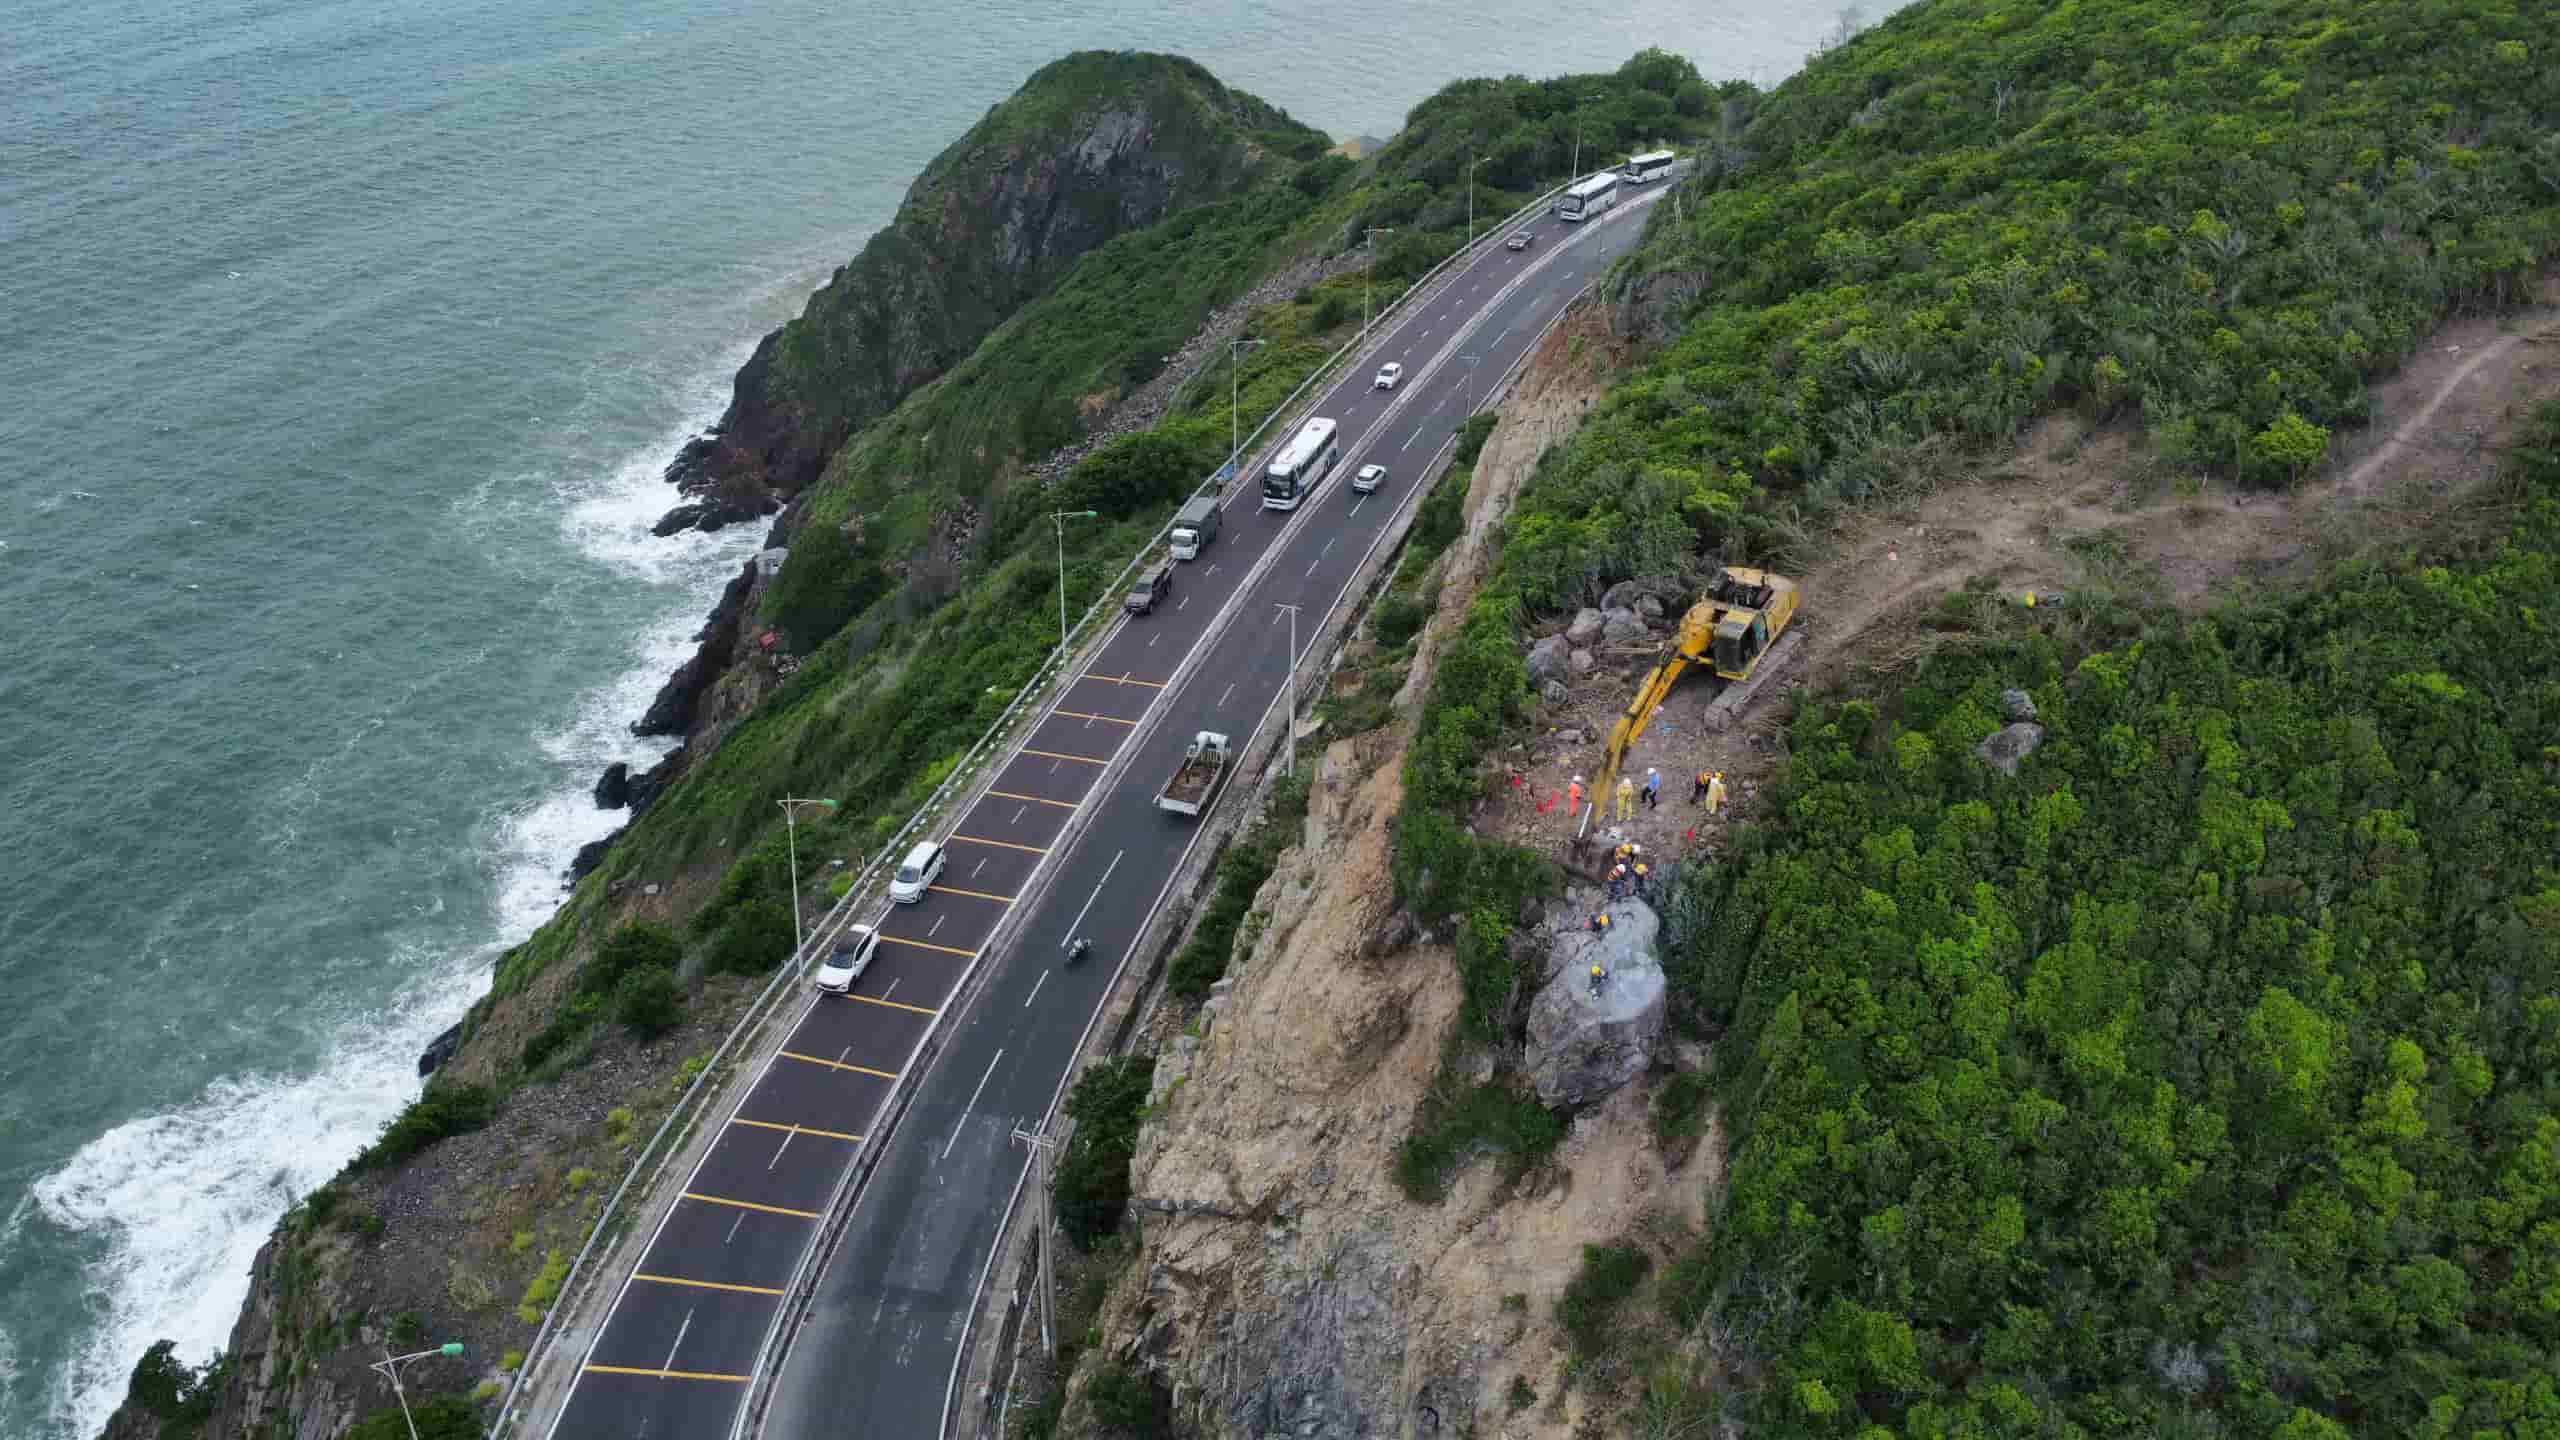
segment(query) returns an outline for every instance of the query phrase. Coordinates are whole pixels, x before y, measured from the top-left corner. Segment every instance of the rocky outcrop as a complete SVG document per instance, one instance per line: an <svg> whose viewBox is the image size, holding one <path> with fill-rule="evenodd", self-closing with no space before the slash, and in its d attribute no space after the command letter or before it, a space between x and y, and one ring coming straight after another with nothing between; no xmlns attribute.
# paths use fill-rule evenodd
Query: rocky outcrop
<svg viewBox="0 0 2560 1440"><path fill-rule="evenodd" d="M1196 63L1172 55L1080 51L1045 67L932 162L911 187L895 218L811 298L803 314L764 338L736 378L732 402L713 430L685 447L667 472L686 498L659 523L658 533L723 525L770 514L815 478L851 434L954 365L1026 302L1048 289L1087 252L1184 209L1231 196L1274 163L1266 136L1321 140L1254 96L1229 89Z"/></svg>
<svg viewBox="0 0 2560 1440"><path fill-rule="evenodd" d="M1550 681L1564 681L1570 674L1570 650L1566 638L1561 635L1551 635L1537 641L1529 648L1525 662L1527 676L1532 684L1543 684Z"/></svg>
<svg viewBox="0 0 2560 1440"><path fill-rule="evenodd" d="M1564 633L1569 642L1575 647L1587 647L1602 635L1606 619L1602 611L1595 608L1585 607L1578 611Z"/></svg>
<svg viewBox="0 0 2560 1440"><path fill-rule="evenodd" d="M2026 722L2015 722L2005 726L1979 743L1974 752L1978 758L2007 776L2015 777L2022 762L2040 746L2044 730L2040 725Z"/></svg>
<svg viewBox="0 0 2560 1440"><path fill-rule="evenodd" d="M1604 611L1604 623L1601 637L1604 644L1615 646L1641 645L1649 638L1650 632L1643 620L1634 610L1627 608L1613 608Z"/></svg>
<svg viewBox="0 0 2560 1440"><path fill-rule="evenodd" d="M1604 934L1590 931L1588 910L1568 909L1550 947L1550 975L1532 1002L1523 1065L1543 1104L1577 1109L1607 1096L1645 1072L1660 1042L1666 1013L1667 981L1655 950L1660 922L1651 907L1642 900L1624 899L1601 906L1612 922Z"/></svg>
<svg viewBox="0 0 2560 1440"><path fill-rule="evenodd" d="M607 767L595 785L593 794L597 809L612 810L627 808L631 802L631 774L628 762L614 762Z"/></svg>

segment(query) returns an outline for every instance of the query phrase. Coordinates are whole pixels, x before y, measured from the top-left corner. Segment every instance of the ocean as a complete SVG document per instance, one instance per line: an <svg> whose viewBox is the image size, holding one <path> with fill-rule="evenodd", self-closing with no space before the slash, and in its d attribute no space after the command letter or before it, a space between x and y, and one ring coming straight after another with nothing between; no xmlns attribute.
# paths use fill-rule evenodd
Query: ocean
<svg viewBox="0 0 2560 1440"><path fill-rule="evenodd" d="M659 474L681 440L714 418L747 351L887 219L920 166L1042 63L1077 47L1175 49L1333 134L1392 134L1407 106L1460 75L1612 69L1645 44L1689 55L1709 76L1777 80L1838 28L1839 9L1759 0L1407 5L1335 0L1001 0L969 6L874 0L17 0L0 64L0 750L0 1437L88 1440L156 1336L198 1361L225 1343L256 1248L294 1198L328 1177L416 1092L415 1055L484 989L490 961L552 912L570 853L612 828L587 793L605 763L660 753L626 732L762 528L659 541L646 528L675 498Z"/></svg>

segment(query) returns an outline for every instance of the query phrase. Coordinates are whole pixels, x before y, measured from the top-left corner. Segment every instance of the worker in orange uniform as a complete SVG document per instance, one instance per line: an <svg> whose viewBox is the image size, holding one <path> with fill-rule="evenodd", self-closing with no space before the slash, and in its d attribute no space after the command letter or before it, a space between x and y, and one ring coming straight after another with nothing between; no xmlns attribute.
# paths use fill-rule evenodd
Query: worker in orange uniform
<svg viewBox="0 0 2560 1440"><path fill-rule="evenodd" d="M1691 803L1698 803L1707 795L1710 786L1711 774L1706 770L1701 770L1696 776L1691 797Z"/></svg>
<svg viewBox="0 0 2560 1440"><path fill-rule="evenodd" d="M1582 796L1583 778L1577 774L1572 777L1567 794L1567 815L1569 820L1579 812Z"/></svg>

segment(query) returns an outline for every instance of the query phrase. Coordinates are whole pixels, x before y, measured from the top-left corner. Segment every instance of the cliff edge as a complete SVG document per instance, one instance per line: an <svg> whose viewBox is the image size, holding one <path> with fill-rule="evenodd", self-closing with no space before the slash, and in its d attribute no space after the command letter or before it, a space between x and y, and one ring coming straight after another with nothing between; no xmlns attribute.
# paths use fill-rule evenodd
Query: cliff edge
<svg viewBox="0 0 2560 1440"><path fill-rule="evenodd" d="M723 525L772 513L816 478L849 436L958 362L1023 304L1047 290L1084 255L1119 235L1144 228L1190 206L1231 196L1271 169L1283 145L1295 151L1313 137L1274 106L1224 85L1196 62L1165 54L1088 51L1053 61L935 158L913 184L894 219L812 296L801 315L764 338L736 378L731 404L711 432L684 447L667 473L687 498L658 523L659 534Z"/></svg>

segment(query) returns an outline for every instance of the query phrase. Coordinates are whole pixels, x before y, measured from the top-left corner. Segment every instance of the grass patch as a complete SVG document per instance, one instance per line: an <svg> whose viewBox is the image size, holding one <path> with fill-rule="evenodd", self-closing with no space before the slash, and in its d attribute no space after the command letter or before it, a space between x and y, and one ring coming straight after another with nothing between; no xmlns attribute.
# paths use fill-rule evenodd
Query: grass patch
<svg viewBox="0 0 2560 1440"><path fill-rule="evenodd" d="M1433 1204L1444 1198L1450 1179L1474 1155L1488 1151L1503 1158L1507 1178L1515 1179L1549 1158L1563 1136L1563 1122L1533 1098L1500 1080L1474 1085L1452 1081L1445 1070L1417 1115L1414 1131L1398 1148L1394 1173L1400 1191L1416 1203Z"/></svg>
<svg viewBox="0 0 2560 1440"><path fill-rule="evenodd" d="M1599 1355L1612 1341L1620 1306L1634 1294L1651 1268L1651 1256L1643 1249L1630 1245L1584 1245L1581 1267L1556 1304L1556 1318L1568 1337L1577 1360Z"/></svg>
<svg viewBox="0 0 2560 1440"><path fill-rule="evenodd" d="M529 1325L538 1325L559 1295L570 1269L571 1262L566 1250L555 1248L548 1251L543 1264L527 1287L516 1312L518 1319Z"/></svg>
<svg viewBox="0 0 2560 1440"><path fill-rule="evenodd" d="M496 1097L486 1085L456 1083L444 1084L431 1083L424 1094L387 1125L382 1134L352 1161L349 1168L358 1171L387 1168L398 1165L441 1140L486 1127L495 1112Z"/></svg>

